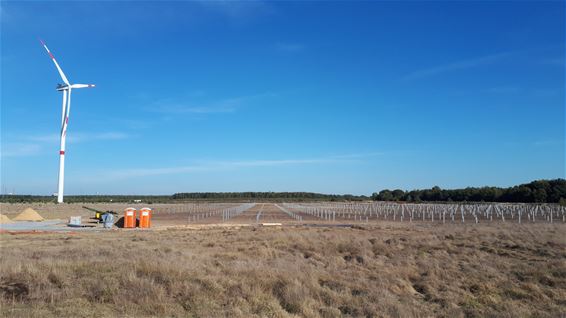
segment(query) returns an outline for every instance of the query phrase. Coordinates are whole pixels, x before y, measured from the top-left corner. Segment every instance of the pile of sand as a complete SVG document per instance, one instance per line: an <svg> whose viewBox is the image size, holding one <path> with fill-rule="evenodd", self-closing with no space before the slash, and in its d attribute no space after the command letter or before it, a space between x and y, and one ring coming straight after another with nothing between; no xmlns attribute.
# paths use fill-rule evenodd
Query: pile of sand
<svg viewBox="0 0 566 318"><path fill-rule="evenodd" d="M40 214L33 209L31 208L27 208L12 220L17 221L43 221L44 219Z"/></svg>
<svg viewBox="0 0 566 318"><path fill-rule="evenodd" d="M0 224L4 224L13 223L13 221L8 218L9 217L3 214L0 214Z"/></svg>

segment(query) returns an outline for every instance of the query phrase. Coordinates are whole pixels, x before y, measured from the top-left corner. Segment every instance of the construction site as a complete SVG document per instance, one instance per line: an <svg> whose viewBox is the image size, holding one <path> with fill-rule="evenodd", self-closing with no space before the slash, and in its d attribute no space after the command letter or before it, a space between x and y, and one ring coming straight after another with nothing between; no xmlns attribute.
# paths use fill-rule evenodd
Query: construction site
<svg viewBox="0 0 566 318"><path fill-rule="evenodd" d="M92 317L387 318L566 317L565 45L566 1L273 1L267 0L149 1L0 1L0 317Z"/></svg>
<svg viewBox="0 0 566 318"><path fill-rule="evenodd" d="M503 221L501 212L491 222L489 212L476 223L471 211L453 221L442 222L442 217L431 220L432 213L422 215L408 207L403 220L392 206L374 207L370 204L304 203L208 203L156 204L151 206L152 217L149 227L140 228L139 213L144 206L121 204L33 204L1 204L0 315L15 317L41 316L46 317L134 316L139 317L231 316L236 317L424 317L523 316L558 317L565 312L566 286L566 224L562 221L563 210L549 210L544 207L532 208L534 217L520 223L516 214ZM116 211L116 223L134 209L139 220L128 228L118 224L106 229L96 218L98 213ZM69 226L69 218L81 216L81 227Z"/></svg>
<svg viewBox="0 0 566 318"><path fill-rule="evenodd" d="M0 316L30 316L54 317L125 316L148 317L160 316L311 317L399 317L418 316L423 317L522 316L557 317L566 311L566 252L564 207L549 205L491 205L467 206L385 203L274 203L200 203L154 204L146 210L144 204L1 204L0 242L2 249L0 281ZM104 214L114 215L112 227L104 226ZM149 222L142 225L144 211L151 215ZM129 212L135 219L127 220Z"/></svg>
<svg viewBox="0 0 566 318"><path fill-rule="evenodd" d="M122 204L70 204L60 205L45 203L36 205L32 208L27 204L10 204L0 203L2 209L1 222L3 231L57 231L73 230L128 229L138 228L143 229L192 228L222 226L300 226L304 225L337 226L350 226L356 224L371 224L385 221L402 223L449 224L456 225L488 223L528 224L541 223L551 223L566 224L566 207L552 204L501 204L497 203L469 204L445 204L374 203L370 202L344 203L321 202L313 203L223 203L201 202L199 203L155 204L148 208L140 203L136 205Z"/></svg>

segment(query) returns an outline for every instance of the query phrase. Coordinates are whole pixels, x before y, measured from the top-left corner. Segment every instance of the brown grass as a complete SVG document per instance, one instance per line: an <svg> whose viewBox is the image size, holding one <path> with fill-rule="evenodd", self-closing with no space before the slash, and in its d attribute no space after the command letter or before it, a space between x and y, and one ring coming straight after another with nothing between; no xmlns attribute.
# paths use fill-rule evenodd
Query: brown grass
<svg viewBox="0 0 566 318"><path fill-rule="evenodd" d="M488 225L428 226L420 224L381 223L370 227L342 228L256 228L152 231L117 231L75 234L1 235L0 315L18 317L108 317L113 316L140 317L161 316L184 317L293 317L491 317L562 317L566 312L566 225L530 224L526 226L500 224Z"/></svg>

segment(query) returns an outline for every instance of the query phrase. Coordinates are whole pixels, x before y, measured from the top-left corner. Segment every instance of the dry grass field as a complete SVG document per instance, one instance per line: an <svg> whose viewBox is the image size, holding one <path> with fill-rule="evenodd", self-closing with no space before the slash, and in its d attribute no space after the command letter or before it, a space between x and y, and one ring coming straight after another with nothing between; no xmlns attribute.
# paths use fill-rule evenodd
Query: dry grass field
<svg viewBox="0 0 566 318"><path fill-rule="evenodd" d="M0 316L8 317L277 317L565 317L566 306L566 224L431 225L382 222L353 228L321 227L245 227L192 230L117 230L105 232L1 235Z"/></svg>

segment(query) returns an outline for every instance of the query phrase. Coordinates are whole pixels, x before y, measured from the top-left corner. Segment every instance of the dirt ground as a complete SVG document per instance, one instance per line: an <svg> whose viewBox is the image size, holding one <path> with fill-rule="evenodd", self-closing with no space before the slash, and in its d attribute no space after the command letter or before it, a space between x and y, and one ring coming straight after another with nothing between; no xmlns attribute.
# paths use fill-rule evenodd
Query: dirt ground
<svg viewBox="0 0 566 318"><path fill-rule="evenodd" d="M342 215L338 213L333 216L322 218L299 211L292 211L302 218L299 222L286 213L274 203L258 203L252 208L238 215L228 218L223 217L221 210L237 207L242 203L225 203L215 206L209 203L159 204L137 203L138 204L117 203L79 204L81 203L66 204L41 203L27 204L12 204L0 203L0 213L12 218L18 214L26 208L30 207L37 211L46 219L50 220L57 219L65 221L71 216L82 216L83 222L88 223L95 213L83 208L85 206L103 211L114 211L118 213L116 220L123 216L124 210L129 207L133 207L138 210L144 207L149 207L153 210L152 223L153 228L178 226L225 225L235 224L252 225L260 223L281 223L285 225L296 224L381 224L392 220L391 216L387 219L380 218L376 219L375 214L368 219L350 214ZM416 219L411 222L418 223L439 225L442 221L438 218L433 221ZM403 220L398 216L394 222L410 223L408 216ZM466 215L466 224L475 223L471 215ZM497 219L492 222L481 219L480 223L498 223L502 221ZM517 220L510 219L506 222L517 223ZM458 217L455 225L462 225ZM549 222L539 218L536 222ZM563 222L559 217L555 222ZM448 219L445 223L452 223ZM215 211L219 213L210 213Z"/></svg>
<svg viewBox="0 0 566 318"><path fill-rule="evenodd" d="M0 316L7 317L220 317L564 317L566 311L566 224L470 224L446 225L418 223L381 222L347 228L294 226L270 227L254 226L198 229L146 230L117 230L105 232L0 235ZM261 209L266 221L283 217L271 206L259 206L237 217L254 223ZM229 222L240 222L235 218Z"/></svg>
<svg viewBox="0 0 566 318"><path fill-rule="evenodd" d="M228 223L242 224L251 223L288 223L296 221L273 204L265 203L260 203L255 206L242 214L228 220Z"/></svg>
<svg viewBox="0 0 566 318"><path fill-rule="evenodd" d="M85 206L99 210L105 211L109 210L117 212L122 216L125 209L131 207L138 209L149 206L157 211L163 210L165 207L169 209L175 207L181 209L182 205L178 204L137 204L115 203L94 204L84 203L58 204L50 203L16 204L0 203L0 212L12 218L18 214L26 208L31 207L46 219L66 219L71 216L81 216L84 218L89 218L94 216L94 212L84 209L83 206Z"/></svg>

